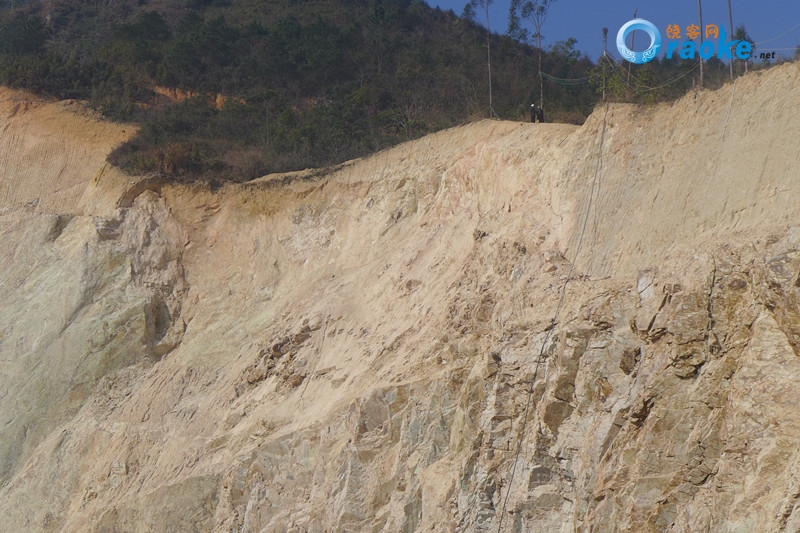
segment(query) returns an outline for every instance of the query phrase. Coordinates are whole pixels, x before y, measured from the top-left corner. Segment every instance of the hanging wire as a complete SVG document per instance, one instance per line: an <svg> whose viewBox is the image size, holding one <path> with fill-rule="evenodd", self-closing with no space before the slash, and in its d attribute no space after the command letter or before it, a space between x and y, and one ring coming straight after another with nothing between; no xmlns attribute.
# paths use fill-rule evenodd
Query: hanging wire
<svg viewBox="0 0 800 533"><path fill-rule="evenodd" d="M800 23L798 23L790 29L785 32L780 34L776 36L760 42L754 43L756 46L764 44L778 39L790 33L795 30L795 29L800 28Z"/></svg>
<svg viewBox="0 0 800 533"><path fill-rule="evenodd" d="M603 162L602 153L608 121L609 105L606 102L602 130L598 150L598 158L584 216L582 228L578 240L574 256L566 277L562 285L557 306L551 321L547 329L538 354L533 376L530 383L523 419L507 490L502 506L498 523L498 533L501 531L519 459L527 427L536 381L544 352L551 335L555 330L564 302L568 285L572 278L574 269L581 252L590 214L592 210L595 191L598 186ZM545 375L544 380L546 383L546 374L547 370L545 366Z"/></svg>
<svg viewBox="0 0 800 533"><path fill-rule="evenodd" d="M699 67L699 62L690 69L655 87L650 87L634 74L631 75L635 82L637 94L654 91L664 88L691 74ZM589 76L571 79L561 78L540 71L539 74L545 79L553 83L565 86L577 86L590 82ZM800 22L788 30L776 36L760 42L754 43L754 47L760 45L774 41L792 32L800 27ZM612 65L621 69L623 68L614 57L610 55L604 56L609 59ZM776 48L775 51L790 51L797 50L797 47L793 48ZM623 80L625 87L632 88L632 84L626 79ZM535 62L533 59L521 58L531 63ZM628 75L627 69L624 74Z"/></svg>
<svg viewBox="0 0 800 533"><path fill-rule="evenodd" d="M567 86L579 85L590 82L588 76L580 78L572 79L557 78L541 71L540 73L543 78L555 83Z"/></svg>
<svg viewBox="0 0 800 533"><path fill-rule="evenodd" d="M699 63L696 63L692 68L678 75L655 87L650 87L639 79L636 74L632 74L632 77L636 83L637 93L649 92L650 91L657 90L672 84L695 71L699 67ZM613 67L616 67L616 73L627 87L631 88L626 79L621 79L627 76L627 71L613 57L608 56ZM638 87L643 87L644 89L639 90Z"/></svg>
<svg viewBox="0 0 800 533"><path fill-rule="evenodd" d="M696 63L691 69L681 74L662 84L655 87L649 87L644 84L639 82L646 89L637 92L643 93L658 90L672 84L694 72L699 67L699 63Z"/></svg>

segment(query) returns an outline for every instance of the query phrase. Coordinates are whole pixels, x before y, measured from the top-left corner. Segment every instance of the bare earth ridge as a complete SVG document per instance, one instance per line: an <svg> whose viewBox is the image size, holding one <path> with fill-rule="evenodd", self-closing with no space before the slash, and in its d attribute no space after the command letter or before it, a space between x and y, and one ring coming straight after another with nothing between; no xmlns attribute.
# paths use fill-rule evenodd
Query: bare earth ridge
<svg viewBox="0 0 800 533"><path fill-rule="evenodd" d="M584 126L484 121L441 132L332 169L275 175L215 190L125 175L105 162L106 154L133 133L133 127L101 121L77 102L46 102L20 92L0 89L0 522L7 531L120 532L613 531L736 532L800 530L800 180L800 65L786 64L742 77L719 91L692 93L676 103L644 108L618 104L599 107Z"/></svg>

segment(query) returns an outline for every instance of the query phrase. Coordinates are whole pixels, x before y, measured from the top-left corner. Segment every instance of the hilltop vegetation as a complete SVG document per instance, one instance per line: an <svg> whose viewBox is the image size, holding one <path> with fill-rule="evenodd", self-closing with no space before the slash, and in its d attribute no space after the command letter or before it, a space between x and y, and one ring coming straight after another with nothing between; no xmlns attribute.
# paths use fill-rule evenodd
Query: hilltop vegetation
<svg viewBox="0 0 800 533"><path fill-rule="evenodd" d="M0 83L58 97L87 100L108 118L141 123L140 134L111 154L111 161L133 172L156 172L182 180L204 176L227 180L246 180L271 172L330 165L475 118L489 116L485 29L475 23L416 0L126 0L88 3L75 0L24 3L16 0L0 16ZM547 118L581 124L598 99L604 77L608 95L617 99L649 101L680 95L693 83L692 75L664 87L657 87L664 80L690 73L689 62L653 63L634 70L631 82L609 65L595 66L577 51L573 39L548 47L541 70L558 79L591 79L594 85L545 83ZM536 49L506 36L493 35L491 41L494 115L509 119L525 119L527 107L539 98ZM724 73L720 63L707 71Z"/></svg>
<svg viewBox="0 0 800 533"><path fill-rule="evenodd" d="M209 175L235 180L250 179L265 173L332 164L488 114L485 31L474 23L410 0L313 0L305 1L193 0L182 2L128 0L108 3L86 3L73 0L59 0L46 4L29 4L6 12L0 30L0 82L64 98L85 99L112 119L142 122L141 134L113 154L111 161L135 172L159 172L178 177ZM494 111L503 118L521 118L533 97L536 66L531 47L497 36L493 41ZM553 92L551 113L580 123L590 111L595 97L587 86ZM581 75L591 63L582 59L553 56L562 76ZM176 103L153 92L156 86L193 93L194 97Z"/></svg>

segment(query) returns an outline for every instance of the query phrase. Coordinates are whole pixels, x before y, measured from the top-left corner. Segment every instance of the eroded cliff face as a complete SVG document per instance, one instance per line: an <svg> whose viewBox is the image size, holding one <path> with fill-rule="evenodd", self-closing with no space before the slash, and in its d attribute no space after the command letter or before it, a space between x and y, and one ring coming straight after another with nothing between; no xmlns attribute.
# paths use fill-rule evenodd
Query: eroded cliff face
<svg viewBox="0 0 800 533"><path fill-rule="evenodd" d="M330 170L268 177L215 191L123 175L105 164L105 155L132 131L93 118L76 103L47 103L7 90L0 95L3 158L0 221L1 360L0 515L12 531L796 531L800 529L800 416L800 231L793 224L800 212L795 164L798 153L798 66L786 65L738 79L736 85L647 110L619 105L599 109L583 127L486 121L440 133ZM767 102L758 124L738 100Z"/></svg>

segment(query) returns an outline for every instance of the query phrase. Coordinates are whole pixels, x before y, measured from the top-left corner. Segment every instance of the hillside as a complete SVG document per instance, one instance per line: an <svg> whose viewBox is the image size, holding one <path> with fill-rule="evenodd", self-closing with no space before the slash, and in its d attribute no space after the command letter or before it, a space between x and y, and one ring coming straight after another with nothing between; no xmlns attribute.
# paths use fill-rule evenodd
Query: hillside
<svg viewBox="0 0 800 533"><path fill-rule="evenodd" d="M582 126L487 120L439 132L327 170L277 174L216 189L124 174L105 162L105 156L135 131L100 119L75 101L51 102L6 89L0 91L0 263L0 360L0 428L0 514L7 529L17 531L631 531L796 531L800 526L798 383L800 239L797 173L800 65L787 64L741 77L734 84L649 108L620 104L598 108ZM758 118L744 102L762 102Z"/></svg>
<svg viewBox="0 0 800 533"><path fill-rule="evenodd" d="M61 99L83 99L106 117L140 124L137 135L111 155L111 162L134 173L157 173L178 181L245 181L266 174L332 165L490 114L485 30L478 25L415 0L272 0L259 2L231 0L77 2L73 0L53 0L49 2L16 2L17 8L0 12L0 83ZM497 34L492 38L493 113L504 118L521 119L538 93L538 60L533 48ZM574 87L548 86L548 117L582 123L597 97L586 84ZM583 78L592 63L568 46L544 54L548 73L567 78Z"/></svg>

